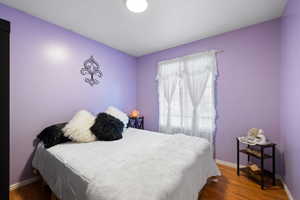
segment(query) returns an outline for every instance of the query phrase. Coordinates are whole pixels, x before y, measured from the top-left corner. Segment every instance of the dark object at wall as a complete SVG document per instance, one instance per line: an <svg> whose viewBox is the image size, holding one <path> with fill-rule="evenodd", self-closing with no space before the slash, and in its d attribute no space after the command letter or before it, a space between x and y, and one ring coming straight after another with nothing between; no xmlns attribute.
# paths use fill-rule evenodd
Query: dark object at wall
<svg viewBox="0 0 300 200"><path fill-rule="evenodd" d="M144 129L144 117L130 117L129 120L127 128L128 127L139 129Z"/></svg>
<svg viewBox="0 0 300 200"><path fill-rule="evenodd" d="M275 159L276 158L275 154L275 150L276 144L272 143L262 144L251 145L247 145L247 148L243 149L240 149L240 142L238 138L236 138L237 152L237 173L238 177L240 175L240 171L250 178L254 180L261 185L261 187L262 191L265 187L266 182L270 182L271 182L274 187L276 184L276 179L275 174L276 170ZM254 158L260 161L260 169L256 172L255 172L248 166L241 168L240 167L240 153L246 154L247 158L248 164L252 161L250 158ZM265 169L265 160L268 159L272 159L272 172L269 172L271 171ZM271 155L269 153L265 153L267 148L272 148ZM268 181L268 179L271 179L271 181Z"/></svg>
<svg viewBox="0 0 300 200"><path fill-rule="evenodd" d="M45 147L45 148L49 148L58 144L64 143L70 141L72 141L71 140L63 135L63 131L62 130L67 123L62 123L60 124L56 124L48 127L43 130L37 137L40 141L42 141Z"/></svg>
<svg viewBox="0 0 300 200"><path fill-rule="evenodd" d="M10 29L10 22L0 19L0 67L0 88L1 108L0 106L1 114L0 120L1 126L0 143L1 151L0 149L1 154L0 159L0 178L1 176L0 183L1 193L0 199L9 199L9 190L8 192L9 186L9 106L9 55L9 46L10 37L9 39Z"/></svg>
<svg viewBox="0 0 300 200"><path fill-rule="evenodd" d="M100 78L104 77L103 76L103 74L100 69L100 65L98 63L94 58L92 55L91 57L84 62L83 66L85 67L81 68L80 73L83 75L89 75L90 77L91 78L86 78L84 79L86 83L90 84L92 86L100 83L99 82L95 77L96 76Z"/></svg>
<svg viewBox="0 0 300 200"><path fill-rule="evenodd" d="M122 133L124 128L124 124L118 119L108 114L104 113L99 113L96 119L94 124L90 129L95 136L96 136L98 140L103 141L111 141L115 140L122 139Z"/></svg>

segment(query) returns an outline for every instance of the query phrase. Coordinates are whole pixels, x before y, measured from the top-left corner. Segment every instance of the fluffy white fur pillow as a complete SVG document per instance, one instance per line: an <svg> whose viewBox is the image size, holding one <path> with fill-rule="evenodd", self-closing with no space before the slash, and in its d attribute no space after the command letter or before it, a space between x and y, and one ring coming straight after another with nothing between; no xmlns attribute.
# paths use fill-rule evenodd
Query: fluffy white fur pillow
<svg viewBox="0 0 300 200"><path fill-rule="evenodd" d="M116 108L112 106L110 106L110 108L109 106L105 112L106 113L113 116L114 117L118 119L123 122L124 126L124 128L126 128L128 123L129 119L127 115L127 114Z"/></svg>
<svg viewBox="0 0 300 200"><path fill-rule="evenodd" d="M93 125L95 121L95 116L94 116L90 113L88 111L82 110L78 112L75 115L68 123L63 129L64 135L65 136L71 139L72 141L77 142L89 142L96 141L96 137L90 130L90 129Z"/></svg>

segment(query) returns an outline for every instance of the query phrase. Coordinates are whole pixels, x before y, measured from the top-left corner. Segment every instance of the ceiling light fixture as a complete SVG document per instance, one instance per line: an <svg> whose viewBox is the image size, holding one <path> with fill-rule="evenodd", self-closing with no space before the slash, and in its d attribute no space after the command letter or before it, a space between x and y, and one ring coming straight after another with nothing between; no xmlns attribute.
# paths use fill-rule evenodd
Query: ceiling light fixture
<svg viewBox="0 0 300 200"><path fill-rule="evenodd" d="M131 12L138 13L144 12L147 8L148 7L148 3L147 0L126 0L126 5L127 7Z"/></svg>

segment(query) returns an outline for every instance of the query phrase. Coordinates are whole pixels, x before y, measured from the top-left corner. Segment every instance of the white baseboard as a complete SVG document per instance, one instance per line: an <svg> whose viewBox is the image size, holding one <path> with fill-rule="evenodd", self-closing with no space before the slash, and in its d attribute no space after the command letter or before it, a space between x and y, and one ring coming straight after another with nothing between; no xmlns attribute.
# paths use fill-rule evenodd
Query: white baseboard
<svg viewBox="0 0 300 200"><path fill-rule="evenodd" d="M41 178L37 176L35 177L34 177L24 180L20 182L18 182L14 184L10 185L9 190L11 191L27 185L37 181Z"/></svg>
<svg viewBox="0 0 300 200"><path fill-rule="evenodd" d="M236 164L231 162L221 160L217 159L216 158L216 163L219 164L230 167L235 168L236 168Z"/></svg>
<svg viewBox="0 0 300 200"><path fill-rule="evenodd" d="M230 167L235 168L237 168L237 164L235 163L230 162L217 159L216 158L216 163L219 164ZM245 167L245 165L240 165L240 167Z"/></svg>
<svg viewBox="0 0 300 200"><path fill-rule="evenodd" d="M294 200L294 199L289 189L288 189L287 185L281 176L279 176L279 180L280 179L287 194L289 200Z"/></svg>
<svg viewBox="0 0 300 200"><path fill-rule="evenodd" d="M291 194L291 193L288 188L285 182L281 176L277 175L275 176L279 179L280 179L286 192L289 199L290 200L294 200L294 199ZM216 158L216 163L219 164L234 168L237 168L237 164L235 163L230 162L217 159ZM242 167L244 167L244 165L239 165Z"/></svg>

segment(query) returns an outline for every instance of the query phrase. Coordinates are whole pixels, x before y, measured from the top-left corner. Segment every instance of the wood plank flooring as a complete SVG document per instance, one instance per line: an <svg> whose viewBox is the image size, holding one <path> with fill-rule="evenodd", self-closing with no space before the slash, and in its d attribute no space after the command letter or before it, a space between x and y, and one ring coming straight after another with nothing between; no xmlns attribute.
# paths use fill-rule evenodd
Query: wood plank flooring
<svg viewBox="0 0 300 200"><path fill-rule="evenodd" d="M216 183L210 181L201 191L199 196L199 200L288 200L286 193L280 181L277 181L277 186L271 187L264 190L261 190L260 186L251 180L241 174L241 176L236 176L236 169L222 165L218 165L220 170L221 170L222 176L217 179L220 180Z"/></svg>
<svg viewBox="0 0 300 200"><path fill-rule="evenodd" d="M218 165L222 173L222 176L218 178L219 182L209 182L202 190L199 195L199 200L289 200L281 184L278 182L279 186L272 187L265 190L261 190L260 186L250 180L244 176L237 177L235 169L221 165ZM51 200L51 191L46 187L42 187L41 182L37 182L10 192L10 196L9 200Z"/></svg>

